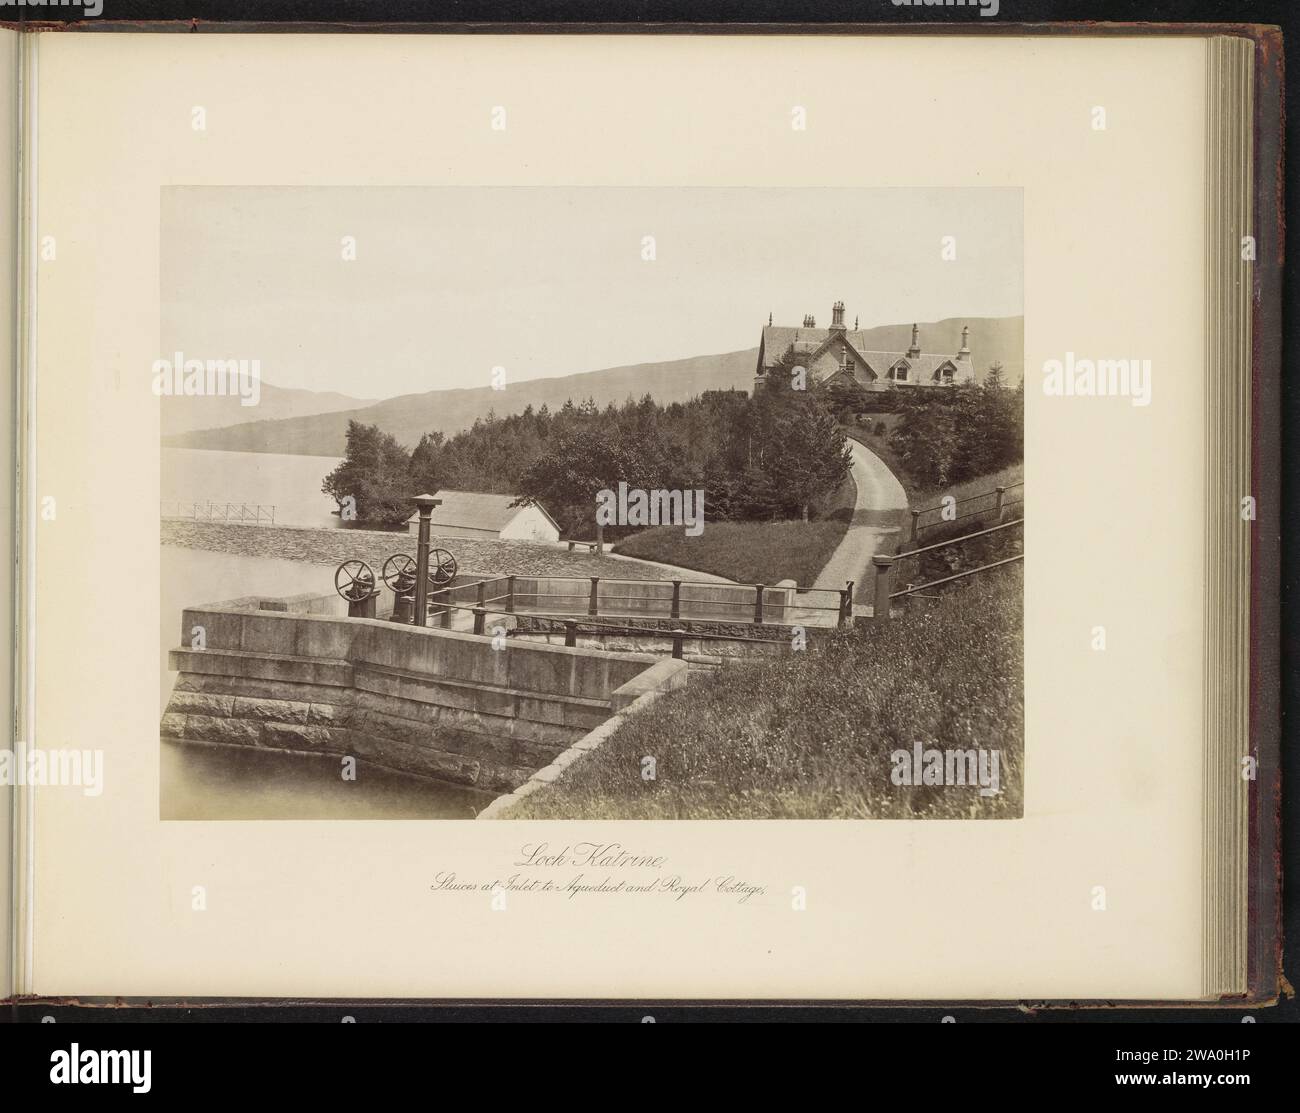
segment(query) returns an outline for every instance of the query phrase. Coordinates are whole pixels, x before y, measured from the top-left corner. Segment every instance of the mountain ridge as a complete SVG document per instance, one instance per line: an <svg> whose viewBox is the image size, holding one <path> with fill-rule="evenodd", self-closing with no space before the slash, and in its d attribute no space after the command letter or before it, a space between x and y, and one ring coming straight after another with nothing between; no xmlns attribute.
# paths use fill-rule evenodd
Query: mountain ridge
<svg viewBox="0 0 1300 1113"><path fill-rule="evenodd" d="M205 396L162 395L160 410L160 428L164 439L189 433L224 428L249 422L250 407L242 406L238 395ZM263 380L259 384L258 421L275 420L365 408L379 400L356 397L336 392L281 387Z"/></svg>
<svg viewBox="0 0 1300 1113"><path fill-rule="evenodd" d="M509 384L504 391L483 387L440 389L405 394L360 406L164 433L164 446L309 455L343 455L349 419L377 425L410 449L425 432L441 431L449 436L493 412L502 415L545 404L555 410L571 399L577 404L589 397L600 407L649 394L659 404L679 403L708 390L752 389L757 347L737 351L616 367ZM922 350L929 352L957 351L962 326L971 326L971 346L978 377L982 378L991 362L1002 362L1006 382L1014 386L1023 375L1023 317L1002 318L948 318L938 322L920 323ZM911 323L863 330L872 340L869 350L905 351L911 339Z"/></svg>

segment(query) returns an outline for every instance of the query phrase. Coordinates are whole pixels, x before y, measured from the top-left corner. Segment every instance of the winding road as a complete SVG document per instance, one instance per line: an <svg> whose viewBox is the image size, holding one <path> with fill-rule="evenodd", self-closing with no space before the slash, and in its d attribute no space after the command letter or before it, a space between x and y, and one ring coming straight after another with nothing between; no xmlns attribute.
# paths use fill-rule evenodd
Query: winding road
<svg viewBox="0 0 1300 1113"><path fill-rule="evenodd" d="M842 589L847 581L854 581L856 598L869 598L872 579L870 561L885 537L899 530L908 508L907 496L899 481L882 460L857 441L849 438L852 455L851 474L857 493L849 529L812 586L816 589Z"/></svg>

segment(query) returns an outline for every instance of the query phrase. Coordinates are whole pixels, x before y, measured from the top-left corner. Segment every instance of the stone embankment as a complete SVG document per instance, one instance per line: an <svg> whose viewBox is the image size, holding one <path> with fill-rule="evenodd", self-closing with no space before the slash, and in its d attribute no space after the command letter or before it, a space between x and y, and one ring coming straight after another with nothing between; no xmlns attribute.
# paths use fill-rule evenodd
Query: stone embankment
<svg viewBox="0 0 1300 1113"><path fill-rule="evenodd" d="M168 519L161 522L161 543L165 545L250 556L335 565L346 559L365 559L377 572L387 556L400 552L415 554L415 538L407 533L341 529L304 529L232 523ZM561 547L524 542L434 537L432 543L453 553L461 570L523 575L586 576L652 580L691 579L695 574L652 563L595 556L585 551L568 552Z"/></svg>
<svg viewBox="0 0 1300 1113"><path fill-rule="evenodd" d="M358 758L389 769L498 793L514 791L594 729L645 693L679 687L687 682L687 664L645 655L558 646L500 643L494 638L338 615L342 601L334 595L272 599L252 598L185 608L179 646L170 651L171 666L180 674L161 722L163 739Z"/></svg>

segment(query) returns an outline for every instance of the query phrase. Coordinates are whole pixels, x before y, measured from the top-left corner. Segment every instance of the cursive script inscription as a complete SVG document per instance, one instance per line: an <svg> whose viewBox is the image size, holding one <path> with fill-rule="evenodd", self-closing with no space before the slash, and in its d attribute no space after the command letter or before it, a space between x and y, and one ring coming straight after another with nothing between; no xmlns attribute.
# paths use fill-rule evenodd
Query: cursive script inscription
<svg viewBox="0 0 1300 1113"><path fill-rule="evenodd" d="M535 844L526 844L521 849L521 858L513 864L525 867L548 867L581 866L604 868L662 868L665 862L663 856L637 855L626 850L618 843L583 842L552 850L549 843L542 842Z"/></svg>

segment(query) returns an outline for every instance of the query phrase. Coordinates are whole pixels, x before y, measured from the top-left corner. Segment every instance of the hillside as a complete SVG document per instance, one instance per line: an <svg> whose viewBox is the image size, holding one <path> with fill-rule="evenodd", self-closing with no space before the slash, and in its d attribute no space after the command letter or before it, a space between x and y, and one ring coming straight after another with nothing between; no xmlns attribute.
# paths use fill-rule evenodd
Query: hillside
<svg viewBox="0 0 1300 1113"><path fill-rule="evenodd" d="M503 391L481 388L430 391L400 396L366 406L274 420L262 420L163 437L168 446L239 451L324 455L343 455L348 420L377 425L411 448L425 432L440 431L451 435L494 410L498 415L523 411L527 406L558 408L568 399L578 402L589 397L600 407L649 394L660 404L682 401L708 390L751 389L757 349L746 350L657 363L647 363L511 384ZM962 324L970 324L973 360L981 375L994 359L1003 363L1007 383L1017 384L1023 374L1023 317L990 319L955 318L933 323L920 323L923 350L957 352ZM873 350L904 350L910 341L910 323L869 329Z"/></svg>
<svg viewBox="0 0 1300 1113"><path fill-rule="evenodd" d="M260 385L260 396L256 407L244 407L237 396L162 396L160 408L160 428L162 436L166 438L199 430L216 429L249 422L254 418L263 421L309 416L344 410L352 410L370 405L373 400L354 397L338 393L284 388L262 381Z"/></svg>

